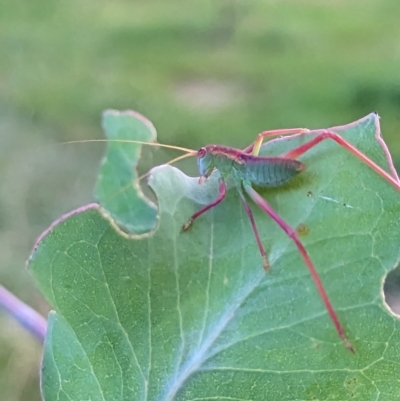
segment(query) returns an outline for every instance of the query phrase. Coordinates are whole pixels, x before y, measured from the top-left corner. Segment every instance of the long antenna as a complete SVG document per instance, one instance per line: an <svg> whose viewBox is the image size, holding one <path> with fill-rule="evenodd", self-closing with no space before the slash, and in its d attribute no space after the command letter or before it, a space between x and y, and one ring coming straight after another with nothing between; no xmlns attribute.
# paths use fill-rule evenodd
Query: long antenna
<svg viewBox="0 0 400 401"><path fill-rule="evenodd" d="M145 145L157 147L161 147L178 150L190 153L192 153L196 152L195 150L187 148L171 145L149 142L133 140L115 139L92 139L88 140L78 140L59 143L62 145L67 144L90 143L97 142L103 142L132 143Z"/></svg>
<svg viewBox="0 0 400 401"><path fill-rule="evenodd" d="M190 157L194 156L198 153L194 151L193 152L182 155L175 158L166 163L163 164L168 165L170 165L176 162L184 159ZM139 177L139 181L140 181L144 178L146 178L149 174L150 176L150 171L145 174Z"/></svg>

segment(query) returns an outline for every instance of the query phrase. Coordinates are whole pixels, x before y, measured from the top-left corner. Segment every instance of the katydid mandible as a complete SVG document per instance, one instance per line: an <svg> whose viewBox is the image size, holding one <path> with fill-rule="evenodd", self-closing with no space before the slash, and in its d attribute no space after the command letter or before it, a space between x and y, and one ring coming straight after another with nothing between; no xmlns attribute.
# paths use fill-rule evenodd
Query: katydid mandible
<svg viewBox="0 0 400 401"><path fill-rule="evenodd" d="M348 339L317 272L305 248L301 242L295 230L278 215L267 202L252 186L267 187L278 187L284 185L305 169L306 165L296 159L322 141L330 138L349 151L369 166L400 192L400 183L397 176L393 177L356 148L337 134L330 131L324 131L317 135L307 143L298 147L279 157L264 157L258 155L264 138L278 135L305 134L311 131L304 129L288 129L284 130L265 131L259 134L255 142L243 150L217 145L209 145L199 149L197 153L200 181L208 178L215 169L220 172L219 185L219 194L215 200L192 215L182 228L183 232L188 230L197 218L223 201L226 195L226 185L225 181L228 176L233 178L238 193L246 213L250 220L251 225L261 256L264 269L268 270L269 266L267 254L263 246L253 215L245 197L243 190L248 194L255 204L273 219L295 244L309 270L324 304L339 336L343 341L347 349L354 353L354 348Z"/></svg>

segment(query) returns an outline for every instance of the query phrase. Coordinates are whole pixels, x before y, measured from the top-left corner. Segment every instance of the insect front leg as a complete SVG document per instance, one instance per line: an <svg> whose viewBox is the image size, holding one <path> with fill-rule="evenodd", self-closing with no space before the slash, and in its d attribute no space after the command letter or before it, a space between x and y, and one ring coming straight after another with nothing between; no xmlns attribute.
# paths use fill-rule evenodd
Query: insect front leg
<svg viewBox="0 0 400 401"><path fill-rule="evenodd" d="M222 177L219 181L219 192L218 196L214 201L202 208L191 216L189 220L182 226L182 231L186 231L190 228L194 221L196 219L204 213L206 212L217 205L221 202L222 202L226 195L226 185Z"/></svg>

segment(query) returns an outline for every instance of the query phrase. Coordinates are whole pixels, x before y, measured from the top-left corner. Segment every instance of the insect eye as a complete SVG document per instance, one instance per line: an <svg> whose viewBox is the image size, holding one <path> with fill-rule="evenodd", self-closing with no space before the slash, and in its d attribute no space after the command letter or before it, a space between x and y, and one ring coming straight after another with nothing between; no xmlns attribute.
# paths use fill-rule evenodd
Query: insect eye
<svg viewBox="0 0 400 401"><path fill-rule="evenodd" d="M198 158L203 158L206 154L206 149L204 148L200 148L202 149L199 149L197 154Z"/></svg>

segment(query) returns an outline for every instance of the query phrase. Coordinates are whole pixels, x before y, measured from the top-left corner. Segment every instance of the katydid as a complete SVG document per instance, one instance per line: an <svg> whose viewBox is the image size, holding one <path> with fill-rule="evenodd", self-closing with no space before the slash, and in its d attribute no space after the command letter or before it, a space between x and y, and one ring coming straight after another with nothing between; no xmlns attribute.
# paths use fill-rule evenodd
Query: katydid
<svg viewBox="0 0 400 401"><path fill-rule="evenodd" d="M187 231L196 219L204 213L223 201L226 195L226 178L232 177L245 211L249 218L262 259L264 269L268 271L269 265L267 255L262 243L253 215L244 195L243 190L247 193L257 206L270 216L291 239L295 244L311 274L319 293L338 334L343 341L347 349L354 353L355 351L351 343L347 338L344 330L331 303L320 278L305 248L301 242L295 230L278 215L267 202L252 186L267 187L278 187L284 185L305 169L306 165L296 159L325 139L332 139L368 165L398 190L400 192L400 183L397 177L393 177L352 145L337 134L330 131L324 131L317 135L307 143L298 147L279 157L264 157L258 155L264 138L278 135L305 134L311 131L305 129L290 129L284 130L267 131L259 134L255 142L242 151L237 149L216 145L209 145L200 149L197 153L199 171L201 180L210 176L214 169L218 170L220 174L219 183L219 194L215 200L198 211L183 225L182 230Z"/></svg>
<svg viewBox="0 0 400 401"><path fill-rule="evenodd" d="M232 178L244 209L249 218L265 270L269 269L268 257L263 245L251 210L246 200L244 192L251 198L258 207L273 219L294 243L311 274L319 293L338 334L348 350L354 353L355 351L351 343L348 339L317 272L309 256L296 231L278 215L263 197L254 189L253 185L260 187L279 187L287 183L305 169L306 165L296 159L325 139L331 139L350 152L375 171L400 192L400 182L396 174L390 175L365 155L339 135L331 131L323 131L314 136L310 141L278 157L266 157L258 155L264 138L268 137L311 133L308 129L297 128L290 129L267 131L260 133L252 144L243 150L217 145L208 145L196 151L172 146L131 140L121 141L127 142L172 148L188 152L188 153L173 160L169 164L188 156L197 156L200 176L199 183L208 178L214 170L219 170L219 193L215 200L205 206L192 215L182 227L182 231L187 231L197 218L223 201L227 191L226 181L228 177Z"/></svg>

